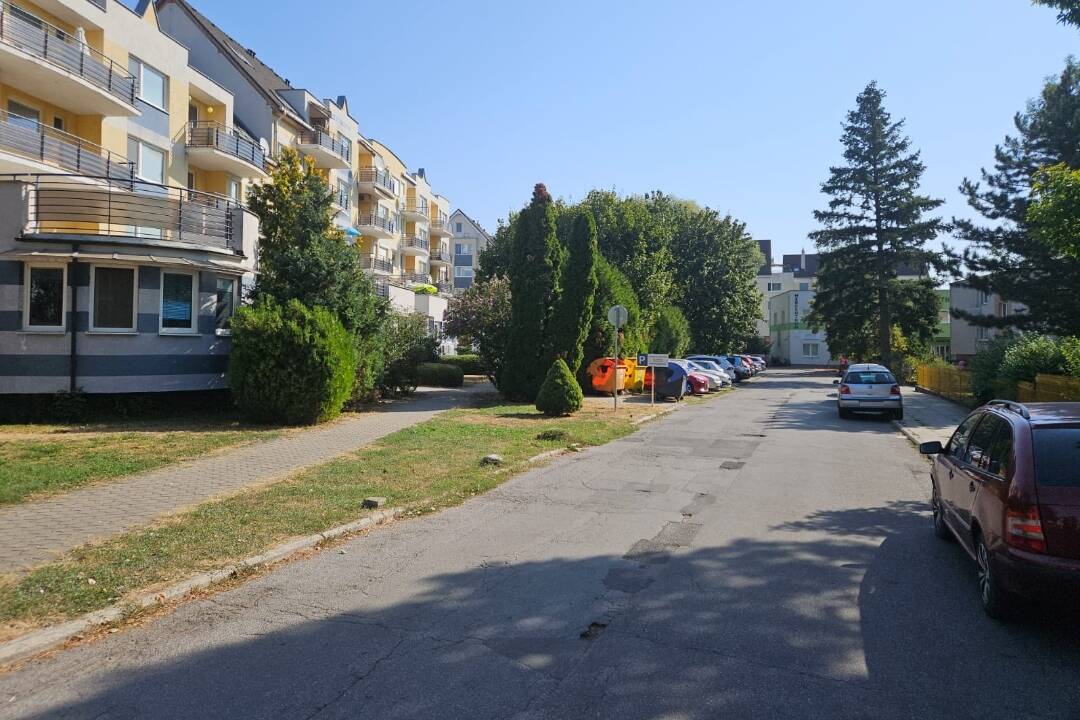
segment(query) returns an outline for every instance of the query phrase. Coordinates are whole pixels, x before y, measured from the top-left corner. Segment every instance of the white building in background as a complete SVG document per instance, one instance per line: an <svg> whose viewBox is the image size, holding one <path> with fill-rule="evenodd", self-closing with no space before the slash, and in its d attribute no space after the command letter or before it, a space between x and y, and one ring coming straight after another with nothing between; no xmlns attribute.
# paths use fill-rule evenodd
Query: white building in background
<svg viewBox="0 0 1080 720"><path fill-rule="evenodd" d="M472 285L476 271L479 266L479 253L486 248L491 238L488 232L479 224L458 208L450 217L450 226L453 233L453 244L454 270L453 285L455 291L464 290Z"/></svg>
<svg viewBox="0 0 1080 720"><path fill-rule="evenodd" d="M829 364L831 359L824 331L814 332L805 322L806 315L810 312L816 292L810 290L791 290L769 297L768 305L771 345L770 355L782 364L820 366Z"/></svg>

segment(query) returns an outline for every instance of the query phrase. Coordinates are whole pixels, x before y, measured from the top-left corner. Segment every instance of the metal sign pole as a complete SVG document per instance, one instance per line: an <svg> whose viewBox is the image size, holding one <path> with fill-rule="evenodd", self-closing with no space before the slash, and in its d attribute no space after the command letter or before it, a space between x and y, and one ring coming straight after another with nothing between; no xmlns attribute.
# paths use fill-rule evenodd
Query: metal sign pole
<svg viewBox="0 0 1080 720"><path fill-rule="evenodd" d="M615 365L614 372L615 374L613 387L614 409L616 414L618 411L618 383L619 361L619 354L618 350L619 342L619 326L616 324L615 339Z"/></svg>

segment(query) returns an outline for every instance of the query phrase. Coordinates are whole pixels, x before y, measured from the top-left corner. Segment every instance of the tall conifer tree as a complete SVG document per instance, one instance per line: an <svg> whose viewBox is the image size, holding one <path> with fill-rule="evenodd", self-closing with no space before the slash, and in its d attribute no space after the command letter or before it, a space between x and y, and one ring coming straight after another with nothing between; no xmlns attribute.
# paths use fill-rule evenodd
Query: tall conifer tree
<svg viewBox="0 0 1080 720"><path fill-rule="evenodd" d="M583 345L592 320L594 299L597 287L596 263L598 254L596 225L590 213L580 211L575 218L568 242L565 263L561 275L561 293L555 308L549 332L549 365L558 357L563 357L572 375L577 372L583 359Z"/></svg>

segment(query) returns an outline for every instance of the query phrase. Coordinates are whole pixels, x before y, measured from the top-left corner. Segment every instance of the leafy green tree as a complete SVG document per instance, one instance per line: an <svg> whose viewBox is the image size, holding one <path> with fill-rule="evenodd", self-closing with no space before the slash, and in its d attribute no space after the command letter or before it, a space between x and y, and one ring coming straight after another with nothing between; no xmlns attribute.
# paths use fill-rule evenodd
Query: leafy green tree
<svg viewBox="0 0 1080 720"><path fill-rule="evenodd" d="M816 303L832 349L834 337L844 337L847 327L876 328L876 354L886 365L892 362L892 325L899 324L905 333L936 323L937 304L927 305L918 294L926 291L925 283L910 289L897 281L898 270L905 265L917 269L942 265L937 255L925 247L944 229L941 218L925 217L944 202L917 193L924 166L917 151L911 151L911 141L902 134L903 120L893 121L883 105L885 94L873 81L858 95L856 109L849 111L842 136L845 164L830 168L830 176L821 189L830 199L827 209L813 212L822 228L809 234L824 254L819 272ZM927 317L909 318L904 310L931 308ZM840 297L853 302L840 306Z"/></svg>
<svg viewBox="0 0 1080 720"><path fill-rule="evenodd" d="M607 319L607 314L610 308L616 305L622 305L628 309L628 321L621 332L619 344L619 357L630 357L647 350L646 334L638 301L629 280L607 260L600 256L596 264L597 286L591 321L583 348L583 362L577 374L581 384L587 387L589 380L586 371L590 362L601 357L613 356L616 331Z"/></svg>
<svg viewBox="0 0 1080 720"><path fill-rule="evenodd" d="M598 255L596 227L592 217L586 213L578 213L574 221L561 274L562 282L561 293L554 311L548 336L549 346L549 358L563 357L572 374L576 373L582 364L583 346L593 315L593 308L597 285L596 263Z"/></svg>
<svg viewBox="0 0 1080 720"><path fill-rule="evenodd" d="M709 209L697 210L688 207L673 235L672 243L676 281L679 297L678 305L690 323L693 349L698 352L726 352L740 350L747 340L755 334L756 320L760 313L761 296L756 286L756 274L762 263L760 251L742 223Z"/></svg>
<svg viewBox="0 0 1080 720"><path fill-rule="evenodd" d="M995 148L995 167L981 172L981 182L964 179L961 189L971 207L989 223L984 225L967 219L953 219L957 237L970 245L958 257L969 270L964 281L975 289L998 294L1001 298L1024 305L1027 311L1004 318L988 315L974 315L954 309L954 314L978 326L1009 327L1064 336L1080 336L1080 258L1063 252L1029 227L1028 213L1033 185L1043 168L1059 165L1080 170L1080 65L1070 57L1060 75L1047 81L1039 97L1028 103L1027 108L1013 119L1017 133Z"/></svg>
<svg viewBox="0 0 1080 720"><path fill-rule="evenodd" d="M1075 27L1080 27L1080 0L1033 0L1033 5L1040 5L1058 10L1058 21L1064 24L1072 25Z"/></svg>
<svg viewBox="0 0 1080 720"><path fill-rule="evenodd" d="M513 230L508 277L512 289L510 339L503 365L503 376L499 389L509 398L533 401L547 370L546 357L551 318L561 290L560 279L563 252L556 233L556 217L551 196L543 184L536 184L530 204L521 211Z"/></svg>
<svg viewBox="0 0 1080 720"><path fill-rule="evenodd" d="M325 179L317 172L313 164L304 160L295 149L284 147L269 182L253 186L248 194L247 206L260 219L260 258L272 255L277 251L296 246L304 247L319 238L342 239L343 232L334 226L331 193Z"/></svg>
<svg viewBox="0 0 1080 720"><path fill-rule="evenodd" d="M1031 200L1026 213L1026 220L1031 238L1044 246L1072 258L1080 258L1080 170L1072 170L1062 163L1040 170L1034 178Z"/></svg>
<svg viewBox="0 0 1080 720"><path fill-rule="evenodd" d="M568 415L580 410L584 400L582 389L562 357L558 357L552 363L538 392L535 405L538 410L548 416L559 416Z"/></svg>
<svg viewBox="0 0 1080 720"><path fill-rule="evenodd" d="M503 277L495 277L474 284L451 300L445 316L445 331L452 337L467 338L476 345L483 366L493 384L501 390L502 364L508 355L511 323L511 296L509 282Z"/></svg>
<svg viewBox="0 0 1080 720"><path fill-rule="evenodd" d="M661 308L652 330L652 339L648 346L649 351L668 354L674 357L682 357L686 352L691 342L690 325L680 309L672 304Z"/></svg>
<svg viewBox="0 0 1080 720"><path fill-rule="evenodd" d="M476 282L481 282L499 277L508 277L510 269L513 229L517 222L519 213L511 212L507 222L499 221L497 229L489 242L480 252L478 258L478 267L476 271Z"/></svg>

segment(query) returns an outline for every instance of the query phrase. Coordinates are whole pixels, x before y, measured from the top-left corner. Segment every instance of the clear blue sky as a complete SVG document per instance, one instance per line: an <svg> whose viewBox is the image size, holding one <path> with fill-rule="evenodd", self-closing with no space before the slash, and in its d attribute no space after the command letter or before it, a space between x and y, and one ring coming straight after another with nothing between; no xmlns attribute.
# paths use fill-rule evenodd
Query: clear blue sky
<svg viewBox="0 0 1080 720"><path fill-rule="evenodd" d="M819 190L830 163L839 161L841 121L860 90L873 78L888 92L887 106L895 117L906 117L908 132L926 162L925 191L946 199L945 214L967 214L956 186L991 161L993 147L1011 127L1012 115L1040 90L1044 77L1059 71L1067 54L1080 52L1080 33L1057 24L1054 12L1022 0L843 0L748 2L729 0L543 0L362 0L192 0L207 15L295 84L324 97L346 94L363 133L388 143L412 168L425 167L435 188L489 228L528 199L534 182L543 181L555 195L573 199L598 186L632 194L657 189L697 201L745 221L755 237L774 240L774 253L813 249L805 234L814 228L811 211L824 205Z"/></svg>

